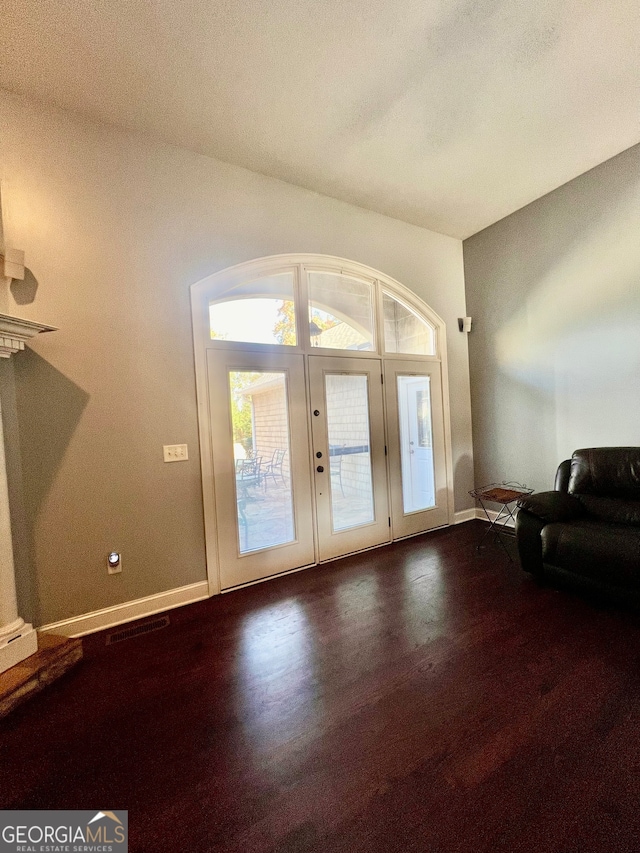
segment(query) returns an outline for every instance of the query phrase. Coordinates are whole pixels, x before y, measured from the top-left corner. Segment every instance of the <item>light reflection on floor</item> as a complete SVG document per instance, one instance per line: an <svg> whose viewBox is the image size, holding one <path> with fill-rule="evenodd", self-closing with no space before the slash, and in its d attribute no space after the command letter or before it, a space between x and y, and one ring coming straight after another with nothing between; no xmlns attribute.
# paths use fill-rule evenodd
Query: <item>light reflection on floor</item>
<svg viewBox="0 0 640 853"><path fill-rule="evenodd" d="M323 706L316 693L316 663L315 632L309 624L305 610L297 600L292 598L260 609L246 616L242 625L239 653L239 663L243 693L241 707L248 715L248 730L258 728L261 742L278 741L283 737L288 740L296 730L302 735L312 722L308 717L312 707L314 716L322 714Z"/></svg>
<svg viewBox="0 0 640 853"><path fill-rule="evenodd" d="M448 597L443 565L438 552L430 556L407 561L404 568L404 584L403 589L404 611L407 615L403 627L406 640L412 646L423 645L426 635L432 640L444 634L445 618L448 612Z"/></svg>

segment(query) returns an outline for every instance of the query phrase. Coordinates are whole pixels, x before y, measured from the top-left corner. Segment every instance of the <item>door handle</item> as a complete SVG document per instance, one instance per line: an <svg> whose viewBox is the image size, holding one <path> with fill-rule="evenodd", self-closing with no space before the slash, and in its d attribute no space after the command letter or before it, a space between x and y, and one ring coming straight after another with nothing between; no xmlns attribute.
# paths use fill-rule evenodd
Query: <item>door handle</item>
<svg viewBox="0 0 640 853"><path fill-rule="evenodd" d="M317 470L318 473L322 473L324 472L324 468L322 465L318 465L316 470Z"/></svg>

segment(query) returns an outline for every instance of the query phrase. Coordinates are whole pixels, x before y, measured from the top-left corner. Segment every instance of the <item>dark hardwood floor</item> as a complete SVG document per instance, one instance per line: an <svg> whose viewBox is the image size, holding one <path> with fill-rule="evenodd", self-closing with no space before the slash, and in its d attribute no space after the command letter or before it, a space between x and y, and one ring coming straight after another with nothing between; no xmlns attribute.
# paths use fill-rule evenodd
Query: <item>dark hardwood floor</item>
<svg viewBox="0 0 640 853"><path fill-rule="evenodd" d="M475 521L173 611L169 628L107 647L103 634L86 638L84 663L6 720L0 726L0 808L129 809L130 851L218 851L226 853L349 853L527 851L538 853L623 853L640 850L640 623L637 616L614 607L598 607L578 595L540 587L493 546L477 557L474 546L483 528Z"/></svg>

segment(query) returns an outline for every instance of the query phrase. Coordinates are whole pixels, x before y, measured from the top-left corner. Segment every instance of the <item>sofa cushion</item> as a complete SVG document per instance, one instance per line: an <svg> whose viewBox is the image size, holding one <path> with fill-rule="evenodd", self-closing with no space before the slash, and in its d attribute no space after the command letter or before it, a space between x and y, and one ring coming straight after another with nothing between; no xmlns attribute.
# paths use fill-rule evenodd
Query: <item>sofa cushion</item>
<svg viewBox="0 0 640 853"><path fill-rule="evenodd" d="M568 489L571 494L590 495L640 500L640 447L608 447L576 450L571 459L571 470Z"/></svg>
<svg viewBox="0 0 640 853"><path fill-rule="evenodd" d="M541 532L543 562L599 581L629 588L640 588L640 530L627 526L578 519L574 521L552 523L545 526Z"/></svg>
<svg viewBox="0 0 640 853"><path fill-rule="evenodd" d="M593 521L609 522L614 524L640 526L640 500L625 499L588 494L574 496L582 505L586 513Z"/></svg>

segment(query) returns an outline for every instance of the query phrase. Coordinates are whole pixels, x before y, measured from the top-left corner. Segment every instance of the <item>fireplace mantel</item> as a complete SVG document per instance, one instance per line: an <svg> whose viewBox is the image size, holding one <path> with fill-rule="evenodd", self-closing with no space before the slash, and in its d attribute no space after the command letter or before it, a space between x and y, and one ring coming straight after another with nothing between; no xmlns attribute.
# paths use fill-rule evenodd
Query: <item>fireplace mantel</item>
<svg viewBox="0 0 640 853"><path fill-rule="evenodd" d="M12 538L8 500L8 492L5 449L5 444L0 410L0 673L14 666L37 651L37 636L35 630L18 615ZM41 332L54 331L54 327L0 313L0 357L7 358L25 348L25 342Z"/></svg>
<svg viewBox="0 0 640 853"><path fill-rule="evenodd" d="M11 355L24 349L25 342L42 332L56 331L56 328L51 326L5 314L0 314L0 357L8 359Z"/></svg>

